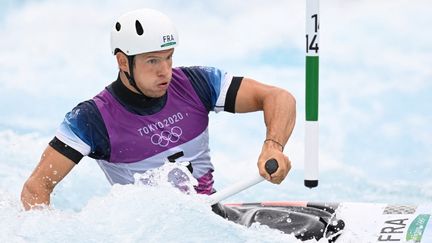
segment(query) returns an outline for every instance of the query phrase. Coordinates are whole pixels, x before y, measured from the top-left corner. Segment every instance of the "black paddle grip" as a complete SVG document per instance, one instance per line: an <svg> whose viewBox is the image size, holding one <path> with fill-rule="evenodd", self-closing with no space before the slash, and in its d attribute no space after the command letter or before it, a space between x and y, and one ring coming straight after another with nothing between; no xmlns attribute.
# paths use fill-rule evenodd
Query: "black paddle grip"
<svg viewBox="0 0 432 243"><path fill-rule="evenodd" d="M274 159L272 159L274 158L267 160L265 164L265 168L268 174L269 173L270 175L276 172L278 168L278 162Z"/></svg>

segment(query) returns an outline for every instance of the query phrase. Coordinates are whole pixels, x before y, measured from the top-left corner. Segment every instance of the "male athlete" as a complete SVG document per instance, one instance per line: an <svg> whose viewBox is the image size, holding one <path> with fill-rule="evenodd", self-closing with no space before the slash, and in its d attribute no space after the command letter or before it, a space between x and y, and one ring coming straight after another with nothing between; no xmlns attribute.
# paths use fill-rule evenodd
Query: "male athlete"
<svg viewBox="0 0 432 243"><path fill-rule="evenodd" d="M209 154L208 115L210 111L240 113L262 110L267 131L258 160L259 174L273 183L280 184L288 173L291 167L288 157L283 154L283 149L289 138L294 127L296 115L295 100L289 92L279 88L263 84L252 79L232 75L214 67L172 67L172 59L175 49L179 43L179 37L175 27L169 18L160 12L149 9L140 9L123 14L114 25L111 34L111 49L117 60L119 71L118 78L95 97L79 104L67 114L43 154L39 163L24 185L21 196L23 206L27 210L40 205L50 205L50 195L55 187L85 155L96 160L111 184L128 184L134 182L134 173L141 173L161 166L168 160L174 162L190 162L190 170L199 183L194 190L201 194L210 194L214 192L212 174L214 170ZM264 170L264 164L270 158L277 159L279 168L271 176Z"/></svg>

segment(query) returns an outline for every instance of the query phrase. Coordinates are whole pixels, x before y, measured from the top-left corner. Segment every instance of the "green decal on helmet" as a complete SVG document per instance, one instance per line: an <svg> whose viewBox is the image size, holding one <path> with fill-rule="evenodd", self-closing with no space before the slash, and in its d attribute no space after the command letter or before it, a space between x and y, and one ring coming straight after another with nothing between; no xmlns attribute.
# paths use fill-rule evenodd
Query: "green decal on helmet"
<svg viewBox="0 0 432 243"><path fill-rule="evenodd" d="M160 46L162 49L162 47L166 47L174 45L176 45L176 42L168 42L170 43L166 43Z"/></svg>

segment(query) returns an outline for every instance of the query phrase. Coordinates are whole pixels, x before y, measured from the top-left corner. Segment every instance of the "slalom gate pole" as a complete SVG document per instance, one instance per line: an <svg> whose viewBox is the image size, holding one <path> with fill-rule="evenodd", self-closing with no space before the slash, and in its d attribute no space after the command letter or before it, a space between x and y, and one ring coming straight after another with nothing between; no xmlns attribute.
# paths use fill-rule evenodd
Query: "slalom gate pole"
<svg viewBox="0 0 432 243"><path fill-rule="evenodd" d="M305 107L306 111L305 132L305 168L305 174L304 183L306 187L312 188L318 186L319 160L319 133L318 116L319 80L319 0L306 0L306 65L305 70L306 80Z"/></svg>

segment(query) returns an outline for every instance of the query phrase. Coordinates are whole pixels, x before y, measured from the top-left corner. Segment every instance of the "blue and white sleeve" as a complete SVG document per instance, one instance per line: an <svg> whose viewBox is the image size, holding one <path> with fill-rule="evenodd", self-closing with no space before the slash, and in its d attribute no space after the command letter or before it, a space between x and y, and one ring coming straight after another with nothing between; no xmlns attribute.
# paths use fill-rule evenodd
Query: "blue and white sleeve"
<svg viewBox="0 0 432 243"><path fill-rule="evenodd" d="M90 154L91 149L90 145L86 143L72 131L71 126L71 122L66 116L65 118L58 128L55 136L61 141L65 144L72 148L84 156L86 156Z"/></svg>
<svg viewBox="0 0 432 243"><path fill-rule="evenodd" d="M212 67L195 66L197 67L181 67L182 71L186 74L191 81L192 85L208 111L213 111L218 112L222 111L235 112L235 100L242 78L243 77L235 77L228 73L220 69Z"/></svg>
<svg viewBox="0 0 432 243"><path fill-rule="evenodd" d="M110 152L109 138L102 118L94 102L90 100L81 103L74 108L71 112L67 113L63 121L58 128L54 139L50 144L55 149L76 163L81 159L77 154L84 156L88 156L97 159L105 159L109 158Z"/></svg>

